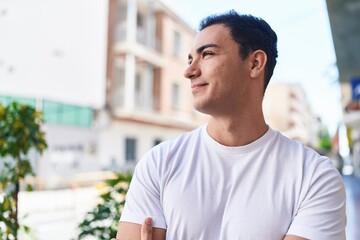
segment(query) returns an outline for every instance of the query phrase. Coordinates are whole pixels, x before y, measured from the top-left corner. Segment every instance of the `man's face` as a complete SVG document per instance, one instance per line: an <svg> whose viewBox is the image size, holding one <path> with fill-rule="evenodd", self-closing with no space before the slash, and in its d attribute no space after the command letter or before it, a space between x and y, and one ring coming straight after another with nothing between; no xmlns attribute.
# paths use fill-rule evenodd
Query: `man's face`
<svg viewBox="0 0 360 240"><path fill-rule="evenodd" d="M220 115L228 114L239 108L246 104L247 96L247 91L249 80L249 64L247 59L242 60L239 53L239 48L237 44L232 38L227 28L223 25L219 24L215 24L203 29L196 38L189 56L189 65L185 71L184 76L191 80L191 88L194 99L194 106L198 111L215 116Z"/></svg>

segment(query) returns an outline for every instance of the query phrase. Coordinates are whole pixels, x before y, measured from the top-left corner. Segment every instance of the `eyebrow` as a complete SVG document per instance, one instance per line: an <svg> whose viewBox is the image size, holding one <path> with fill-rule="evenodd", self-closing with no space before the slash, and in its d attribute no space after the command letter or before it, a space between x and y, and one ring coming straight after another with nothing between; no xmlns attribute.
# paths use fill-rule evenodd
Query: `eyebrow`
<svg viewBox="0 0 360 240"><path fill-rule="evenodd" d="M209 43L210 44L205 44L196 49L196 53L199 54L203 52L206 48L215 47L215 48L219 48L219 46L215 44ZM192 55L190 53L188 56L188 59L192 59Z"/></svg>

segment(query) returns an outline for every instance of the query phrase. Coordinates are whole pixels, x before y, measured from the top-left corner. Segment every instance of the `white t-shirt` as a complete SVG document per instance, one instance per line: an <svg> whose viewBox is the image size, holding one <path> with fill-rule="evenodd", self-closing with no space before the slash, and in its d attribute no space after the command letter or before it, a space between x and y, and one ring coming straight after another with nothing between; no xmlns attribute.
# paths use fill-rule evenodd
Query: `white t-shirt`
<svg viewBox="0 0 360 240"><path fill-rule="evenodd" d="M345 239L345 191L341 177L328 158L319 155L313 150L270 129L259 139L247 145L238 147L228 147L220 144L210 137L206 130L206 126L202 126L175 139L161 143L146 154L137 164L120 221L142 224L145 218L151 216L154 220L154 226L166 229L166 240L214 240L227 239L234 240L262 239L281 240L287 233L310 239L323 240L338 240Z"/></svg>

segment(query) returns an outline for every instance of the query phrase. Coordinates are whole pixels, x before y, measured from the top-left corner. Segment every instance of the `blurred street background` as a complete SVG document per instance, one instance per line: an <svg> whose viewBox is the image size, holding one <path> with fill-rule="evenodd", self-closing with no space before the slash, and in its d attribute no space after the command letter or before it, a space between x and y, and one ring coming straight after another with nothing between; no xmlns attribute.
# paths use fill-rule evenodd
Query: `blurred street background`
<svg viewBox="0 0 360 240"><path fill-rule="evenodd" d="M287 136L315 149L320 153L329 156L343 177L347 193L347 240L360 240L360 0L310 0L296 1L276 0L272 1L258 0L229 1L147 0L0 0L0 105L5 107L14 102L28 105L42 113L44 124L40 125L45 134L47 147L42 153L30 150L28 158L36 175L27 177L19 184L18 209L20 223L30 227L30 235L20 231L19 239L58 240L69 240L77 237L80 231L77 225L85 220L85 214L101 202L98 196L109 188L102 182L114 178L114 173L132 171L140 157L158 143L193 129L206 122L207 117L193 109L189 82L181 75L187 64L187 56L201 19L209 14L222 12L232 9L264 18L277 33L279 54L277 66L264 98L263 106L266 120L270 126ZM0 155L0 182L12 174L2 171L10 157ZM0 188L0 209L6 209L5 190ZM34 191L26 191L26 184L31 185ZM0 219L0 233L4 226Z"/></svg>

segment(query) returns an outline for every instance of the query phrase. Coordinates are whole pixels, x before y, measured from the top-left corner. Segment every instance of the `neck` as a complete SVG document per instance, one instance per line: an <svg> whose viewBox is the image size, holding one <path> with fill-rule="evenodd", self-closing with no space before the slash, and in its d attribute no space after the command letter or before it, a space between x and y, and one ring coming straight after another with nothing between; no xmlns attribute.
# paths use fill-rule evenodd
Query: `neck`
<svg viewBox="0 0 360 240"><path fill-rule="evenodd" d="M212 116L209 120L207 130L210 136L218 142L223 145L228 146L241 146L246 145L258 139L262 136L267 132L268 128L263 116L262 111L261 112L248 115L232 117L216 117Z"/></svg>

